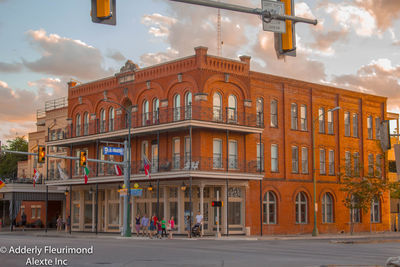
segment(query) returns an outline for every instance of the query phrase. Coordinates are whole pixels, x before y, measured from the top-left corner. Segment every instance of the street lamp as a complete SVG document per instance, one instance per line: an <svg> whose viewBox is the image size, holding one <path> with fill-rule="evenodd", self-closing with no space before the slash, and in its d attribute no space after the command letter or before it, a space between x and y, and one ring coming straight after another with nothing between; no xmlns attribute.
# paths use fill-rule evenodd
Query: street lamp
<svg viewBox="0 0 400 267"><path fill-rule="evenodd" d="M126 156L127 154L127 166L125 166L124 177L124 183L127 189L127 195L124 199L124 204L123 225L123 231L122 235L125 237L131 237L130 216L131 207L130 206L130 199L131 195L130 186L131 162L130 158L131 150L131 116L132 106L126 107L116 102L106 99L102 99L101 101L112 103L117 105L121 107L128 114L127 119L128 117L128 144L127 148L128 150Z"/></svg>
<svg viewBox="0 0 400 267"><path fill-rule="evenodd" d="M314 214L314 225L313 229L312 236L317 236L318 234L317 221L317 215L316 196L316 163L315 140L315 123L318 119L326 113L321 113L317 118L313 120L312 125L312 134L313 140L312 144L313 152L313 194ZM332 112L340 109L340 105L336 107L331 109L326 112Z"/></svg>

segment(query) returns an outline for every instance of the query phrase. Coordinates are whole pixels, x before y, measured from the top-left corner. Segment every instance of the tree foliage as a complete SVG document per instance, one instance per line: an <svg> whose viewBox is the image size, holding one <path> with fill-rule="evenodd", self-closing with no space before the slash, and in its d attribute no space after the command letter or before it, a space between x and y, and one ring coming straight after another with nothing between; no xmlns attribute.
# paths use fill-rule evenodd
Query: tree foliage
<svg viewBox="0 0 400 267"><path fill-rule="evenodd" d="M0 178L13 178L17 176L18 161L22 161L27 160L28 156L24 155L9 153L2 153L0 156ZM8 140L5 145L2 145L2 150L6 149L7 150L28 152L28 143L24 136L14 138L13 140Z"/></svg>

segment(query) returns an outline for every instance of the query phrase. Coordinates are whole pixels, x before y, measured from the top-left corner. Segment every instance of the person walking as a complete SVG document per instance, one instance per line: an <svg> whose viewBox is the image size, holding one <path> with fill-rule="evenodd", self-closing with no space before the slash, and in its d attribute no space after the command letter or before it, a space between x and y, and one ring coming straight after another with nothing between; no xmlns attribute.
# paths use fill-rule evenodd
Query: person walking
<svg viewBox="0 0 400 267"><path fill-rule="evenodd" d="M25 231L26 221L27 223L27 218L25 212L23 212L21 216L22 221L22 225L23 231Z"/></svg>
<svg viewBox="0 0 400 267"><path fill-rule="evenodd" d="M203 216L199 211L197 216L196 214L196 223L199 227L200 231L200 235L201 237L203 236L202 233L203 232L202 229L203 220Z"/></svg>
<svg viewBox="0 0 400 267"><path fill-rule="evenodd" d="M190 216L188 215L186 216L185 225L185 230L187 231L188 237L189 239L190 235Z"/></svg>
<svg viewBox="0 0 400 267"><path fill-rule="evenodd" d="M138 213L135 218L135 226L137 237L139 237L141 224L140 220L140 216Z"/></svg>
<svg viewBox="0 0 400 267"><path fill-rule="evenodd" d="M173 233L173 232L175 228L174 216L171 216L170 220L168 222L168 226L167 230L169 230L169 237L167 238L172 239Z"/></svg>
<svg viewBox="0 0 400 267"><path fill-rule="evenodd" d="M148 234L149 220L150 219L146 217L146 213L142 218L141 220L141 224L142 232L143 236L149 235Z"/></svg>
<svg viewBox="0 0 400 267"><path fill-rule="evenodd" d="M162 237L162 226L160 221L157 221L157 237L161 239Z"/></svg>
<svg viewBox="0 0 400 267"><path fill-rule="evenodd" d="M162 232L161 236L164 237L164 236L167 237L166 226L166 221L164 217L163 218L161 222Z"/></svg>
<svg viewBox="0 0 400 267"><path fill-rule="evenodd" d="M154 213L152 218L153 226L153 233L152 231L153 236L157 236L158 228L157 229L158 225L158 219L156 215Z"/></svg>
<svg viewBox="0 0 400 267"><path fill-rule="evenodd" d="M57 232L62 231L62 227L63 223L61 216L58 216L57 223Z"/></svg>
<svg viewBox="0 0 400 267"><path fill-rule="evenodd" d="M69 215L68 217L65 224L66 226L65 227L65 231L68 232L71 226L71 219Z"/></svg>

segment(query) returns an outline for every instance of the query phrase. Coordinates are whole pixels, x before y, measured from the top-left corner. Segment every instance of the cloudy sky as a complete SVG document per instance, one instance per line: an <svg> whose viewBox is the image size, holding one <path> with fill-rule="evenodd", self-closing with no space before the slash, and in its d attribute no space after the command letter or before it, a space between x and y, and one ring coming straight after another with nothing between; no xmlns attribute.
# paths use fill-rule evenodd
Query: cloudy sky
<svg viewBox="0 0 400 267"><path fill-rule="evenodd" d="M173 59L194 54L193 48L200 45L209 47L209 54L217 54L217 36L216 29L217 11L211 8L188 5L165 0L117 0L117 26L93 24L90 17L90 1L74 0L65 1L43 0L28 1L0 0L0 41L0 140L4 141L35 130L36 110L44 107L45 100L67 96L67 83L71 78L84 82L114 74L128 58L143 67ZM262 30L260 17L228 11L222 11L222 37L223 43L222 56L235 59L244 54L252 57L252 70L319 83L323 83L358 91L387 96L389 111L400 112L400 0L296 0L296 15L311 18L317 18L319 22L317 26L306 24L296 24L297 44L297 57L277 60L273 46L273 34ZM257 8L261 6L260 0L222 0L226 2Z"/></svg>

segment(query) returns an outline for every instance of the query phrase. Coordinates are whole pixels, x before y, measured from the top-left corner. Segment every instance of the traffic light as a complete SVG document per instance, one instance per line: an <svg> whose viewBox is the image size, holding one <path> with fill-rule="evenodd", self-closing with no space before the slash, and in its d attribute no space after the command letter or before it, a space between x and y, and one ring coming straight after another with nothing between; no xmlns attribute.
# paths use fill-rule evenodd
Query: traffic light
<svg viewBox="0 0 400 267"><path fill-rule="evenodd" d="M86 153L85 151L81 151L80 154L80 166L82 167L86 167L87 161Z"/></svg>
<svg viewBox="0 0 400 267"><path fill-rule="evenodd" d="M286 33L275 33L275 49L277 54L279 58L286 55L296 57L296 51L295 28L295 23L290 20L285 20L286 29ZM291 16L295 16L294 7L294 0L279 0L284 3L285 14Z"/></svg>
<svg viewBox="0 0 400 267"><path fill-rule="evenodd" d="M223 205L223 201L212 201L212 207L222 207Z"/></svg>
<svg viewBox="0 0 400 267"><path fill-rule="evenodd" d="M113 25L116 25L116 0L91 0L91 12L92 22L97 23Z"/></svg>
<svg viewBox="0 0 400 267"><path fill-rule="evenodd" d="M44 163L45 161L46 152L45 151L45 146L38 146L38 163Z"/></svg>

